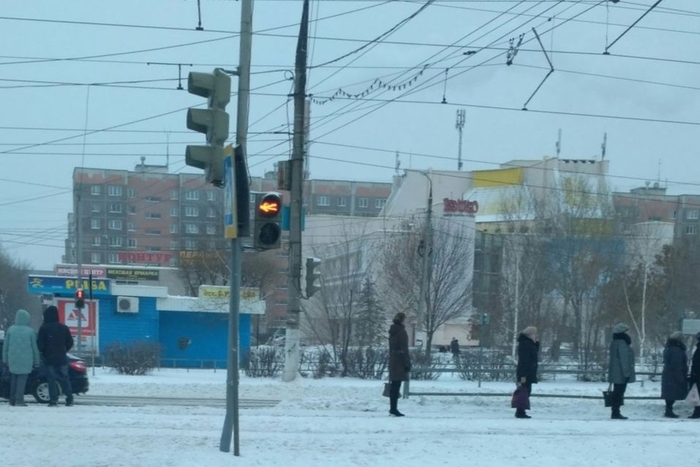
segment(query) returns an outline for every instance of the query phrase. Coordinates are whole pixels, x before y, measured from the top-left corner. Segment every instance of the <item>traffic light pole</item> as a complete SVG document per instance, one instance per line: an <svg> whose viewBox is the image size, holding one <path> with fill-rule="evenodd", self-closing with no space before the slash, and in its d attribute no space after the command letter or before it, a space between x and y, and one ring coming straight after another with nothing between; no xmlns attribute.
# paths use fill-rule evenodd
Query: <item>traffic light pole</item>
<svg viewBox="0 0 700 467"><path fill-rule="evenodd" d="M220 451L229 453L233 434L233 456L240 456L239 429L239 317L242 253L242 241L239 233L231 242L229 321L227 380L226 401L226 414L220 442ZM252 47L253 0L241 0L241 30L239 50L237 112L236 143L243 149L244 158L247 154L247 136L249 116L250 78L250 71Z"/></svg>
<svg viewBox="0 0 700 467"><path fill-rule="evenodd" d="M76 240L77 246L77 285L76 290L82 287L82 236L82 192L83 188L82 179L82 169L81 167L80 178L80 183L78 184L78 188L76 208L76 222L77 236ZM78 356L81 356L82 344L82 309L78 309L77 318L77 344L76 348Z"/></svg>
<svg viewBox="0 0 700 467"><path fill-rule="evenodd" d="M303 202L303 184L304 151L306 74L307 62L309 10L309 0L304 0L300 29L296 52L295 72L294 105L293 149L291 161L291 196L289 241L290 247L289 264L288 303L288 311L285 340L285 363L282 379L286 382L294 381L299 371L300 361L299 329L301 308L301 279L302 253L301 222Z"/></svg>

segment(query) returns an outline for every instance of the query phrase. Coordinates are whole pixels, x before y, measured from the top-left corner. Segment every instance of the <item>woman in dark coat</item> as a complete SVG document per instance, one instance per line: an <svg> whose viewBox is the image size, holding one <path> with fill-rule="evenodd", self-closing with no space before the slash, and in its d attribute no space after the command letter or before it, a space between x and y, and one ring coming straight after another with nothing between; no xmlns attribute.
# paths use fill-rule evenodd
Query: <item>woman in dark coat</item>
<svg viewBox="0 0 700 467"><path fill-rule="evenodd" d="M516 373L516 380L526 388L530 395L532 390L532 385L538 382L537 377L539 346L539 342L537 339L537 329L533 326L529 326L522 331L518 337L518 359ZM515 414L515 418L531 418L525 411L518 409Z"/></svg>
<svg viewBox="0 0 700 467"><path fill-rule="evenodd" d="M389 330L389 378L391 382L390 401L390 415L400 417L404 415L398 411L397 406L402 381L408 380L408 374L411 369L411 363L408 345L408 336L404 324L406 316L404 313L397 313Z"/></svg>
<svg viewBox="0 0 700 467"><path fill-rule="evenodd" d="M695 337L698 342L692 358L691 372L690 373L689 384L692 386L694 383L700 390L700 333L697 333ZM700 407L695 407L693 414L688 418L696 419L700 419Z"/></svg>
<svg viewBox="0 0 700 467"><path fill-rule="evenodd" d="M635 382L635 360L634 353L631 347L631 338L627 333L629 326L623 323L618 323L613 328L613 334L609 352L609 367L608 382L613 385L613 402L611 408L611 419L627 420L620 412L620 408L624 403L624 395L628 383Z"/></svg>
<svg viewBox="0 0 700 467"><path fill-rule="evenodd" d="M663 355L663 361L664 365L662 374L661 397L666 401L666 408L664 416L668 418L679 418L673 411L674 402L678 400L684 400L687 395L688 389L687 380L688 368L686 351L686 347L682 340L682 333L679 331L672 333L667 341Z"/></svg>

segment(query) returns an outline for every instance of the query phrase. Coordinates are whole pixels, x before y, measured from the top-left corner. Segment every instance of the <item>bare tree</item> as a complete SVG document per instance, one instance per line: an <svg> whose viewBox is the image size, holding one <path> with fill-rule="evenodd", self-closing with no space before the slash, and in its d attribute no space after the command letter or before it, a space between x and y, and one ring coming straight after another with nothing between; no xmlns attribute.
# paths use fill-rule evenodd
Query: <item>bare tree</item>
<svg viewBox="0 0 700 467"><path fill-rule="evenodd" d="M387 239L382 258L383 271L385 280L382 289L389 305L394 312L402 311L414 316L420 316L426 336L426 355L429 356L434 334L442 326L454 319L468 315L471 311L474 232L455 219L443 218L436 221L432 227L432 246L423 249L420 242L420 228L413 232L399 233ZM420 297L423 258L425 254L430 255L427 286L424 297ZM426 313L418 315L420 301L424 301Z"/></svg>
<svg viewBox="0 0 700 467"><path fill-rule="evenodd" d="M28 264L23 262L17 261L0 248L0 330L5 330L14 323L14 319L16 311L21 308L27 310L36 324L41 323L40 303L38 299L29 294L27 287L27 275L30 268Z"/></svg>

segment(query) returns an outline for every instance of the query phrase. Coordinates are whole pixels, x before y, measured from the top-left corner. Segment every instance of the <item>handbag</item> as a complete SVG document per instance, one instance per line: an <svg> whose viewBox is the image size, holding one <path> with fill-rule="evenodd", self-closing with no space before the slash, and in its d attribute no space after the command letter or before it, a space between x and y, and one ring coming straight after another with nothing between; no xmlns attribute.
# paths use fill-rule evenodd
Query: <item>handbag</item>
<svg viewBox="0 0 700 467"><path fill-rule="evenodd" d="M685 402L692 407L696 407L700 406L700 394L697 385L694 383L687 395Z"/></svg>
<svg viewBox="0 0 700 467"><path fill-rule="evenodd" d="M391 393L391 383L387 382L384 383L383 391L382 395L385 397L390 397Z"/></svg>
<svg viewBox="0 0 700 467"><path fill-rule="evenodd" d="M613 386L611 382L610 384L607 391L602 391L603 396L604 400L604 406L607 407L612 407L614 398L614 394L612 390Z"/></svg>
<svg viewBox="0 0 700 467"><path fill-rule="evenodd" d="M530 403L528 390L522 385L518 385L514 392L512 396L511 403L511 408L514 408L518 410L530 410Z"/></svg>

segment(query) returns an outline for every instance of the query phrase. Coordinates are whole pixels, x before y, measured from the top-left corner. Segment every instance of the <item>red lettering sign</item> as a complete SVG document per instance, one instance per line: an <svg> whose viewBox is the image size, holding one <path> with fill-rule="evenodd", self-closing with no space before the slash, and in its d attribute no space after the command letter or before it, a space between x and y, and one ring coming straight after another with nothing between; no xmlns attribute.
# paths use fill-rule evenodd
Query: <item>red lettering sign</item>
<svg viewBox="0 0 700 467"><path fill-rule="evenodd" d="M477 213L479 206L477 201L459 200L453 200L448 198L444 198L443 202L444 206L444 214L468 214L473 215Z"/></svg>
<svg viewBox="0 0 700 467"><path fill-rule="evenodd" d="M118 252L118 259L120 262L135 263L147 263L149 264L154 263L163 264L169 262L173 255L169 253L134 252Z"/></svg>

